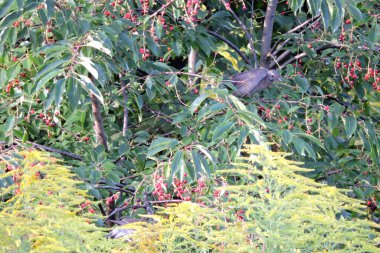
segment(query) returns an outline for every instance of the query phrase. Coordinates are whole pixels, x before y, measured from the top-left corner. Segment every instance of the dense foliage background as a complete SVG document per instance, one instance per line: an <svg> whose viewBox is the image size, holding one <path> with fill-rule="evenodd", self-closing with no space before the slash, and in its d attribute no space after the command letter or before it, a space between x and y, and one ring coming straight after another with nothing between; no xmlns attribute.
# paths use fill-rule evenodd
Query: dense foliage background
<svg viewBox="0 0 380 253"><path fill-rule="evenodd" d="M208 183L218 170L230 168L240 154L244 143L267 144L272 151L290 152L290 159L302 162L304 167L315 169L304 174L318 182L352 190L348 195L360 199L375 220L380 216L376 208L376 199L379 195L380 139L379 134L380 104L379 43L380 37L379 12L380 4L376 1L342 0L303 1L299 0L271 2L275 9L270 55L262 56L263 23L270 18L267 1L205 1L197 0L159 1L99 0L77 1L63 0L55 1L5 0L0 2L0 138L4 152L12 145L31 146L62 154L78 176L87 182L86 187L99 204L93 211L112 219L121 211L129 214L146 213L149 209L148 200L163 201L191 200L202 203L204 196L217 194ZM241 98L233 96L231 78L234 74L254 68L264 56L268 61L269 68L279 69L284 80L251 97ZM0 179L0 187L5 187L15 182ZM239 179L232 177L225 183L231 183Z"/></svg>

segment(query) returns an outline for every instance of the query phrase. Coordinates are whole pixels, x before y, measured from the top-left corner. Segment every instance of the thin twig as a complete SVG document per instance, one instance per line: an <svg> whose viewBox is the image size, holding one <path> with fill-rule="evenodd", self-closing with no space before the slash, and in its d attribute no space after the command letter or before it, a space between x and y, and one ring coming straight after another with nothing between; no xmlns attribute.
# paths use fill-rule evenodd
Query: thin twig
<svg viewBox="0 0 380 253"><path fill-rule="evenodd" d="M247 38L253 54L254 60L254 67L257 68L258 62L257 63L257 58L255 48L253 42L252 36L247 29L247 27L245 25L231 8L229 8L228 11L232 14L239 24L243 30Z"/></svg>
<svg viewBox="0 0 380 253"><path fill-rule="evenodd" d="M308 25L309 23L313 23L318 22L321 17L321 15L319 15L317 16L307 20L301 24L297 26L285 33L285 35L290 34L296 32L301 29ZM271 51L273 56L276 56L279 52L286 44L286 43L290 41L290 39L288 38L284 41L282 43L280 39L272 48ZM277 61L279 61L278 58Z"/></svg>
<svg viewBox="0 0 380 253"><path fill-rule="evenodd" d="M340 48L344 47L344 45L335 43L330 43L321 46L315 49L315 52L318 53L326 49L333 48ZM306 52L301 52L303 53L298 54L292 58L288 60L280 66L280 69L284 68L285 66L294 62L308 55L307 54Z"/></svg>
<svg viewBox="0 0 380 253"><path fill-rule="evenodd" d="M251 64L249 60L240 50L237 46L227 39L223 37L217 33L212 31L208 31L208 33L223 41L224 42L237 52L242 59L246 62L246 64L250 65Z"/></svg>

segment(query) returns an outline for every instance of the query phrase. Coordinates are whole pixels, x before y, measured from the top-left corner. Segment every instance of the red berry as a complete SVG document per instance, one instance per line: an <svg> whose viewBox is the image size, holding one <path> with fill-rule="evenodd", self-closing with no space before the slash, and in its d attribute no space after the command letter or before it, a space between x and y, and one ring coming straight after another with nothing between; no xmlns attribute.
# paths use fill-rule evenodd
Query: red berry
<svg viewBox="0 0 380 253"><path fill-rule="evenodd" d="M30 114L34 114L35 112L34 108L33 110L32 108L30 111Z"/></svg>
<svg viewBox="0 0 380 253"><path fill-rule="evenodd" d="M351 20L349 19L348 19L344 22L347 24L351 24Z"/></svg>
<svg viewBox="0 0 380 253"><path fill-rule="evenodd" d="M110 11L104 11L105 16L107 16L107 17L111 15Z"/></svg>
<svg viewBox="0 0 380 253"><path fill-rule="evenodd" d="M195 88L193 91L194 94L199 94L199 89Z"/></svg>
<svg viewBox="0 0 380 253"><path fill-rule="evenodd" d="M313 48L312 44L309 43L307 46L309 49Z"/></svg>
<svg viewBox="0 0 380 253"><path fill-rule="evenodd" d="M18 58L17 57L13 57L12 60L13 62L17 62L18 60Z"/></svg>

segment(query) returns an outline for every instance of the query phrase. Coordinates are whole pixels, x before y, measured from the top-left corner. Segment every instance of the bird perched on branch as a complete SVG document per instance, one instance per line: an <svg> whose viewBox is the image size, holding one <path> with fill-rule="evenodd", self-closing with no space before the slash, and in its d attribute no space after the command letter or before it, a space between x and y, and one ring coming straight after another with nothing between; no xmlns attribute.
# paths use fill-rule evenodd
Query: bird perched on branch
<svg viewBox="0 0 380 253"><path fill-rule="evenodd" d="M232 76L233 83L237 89L234 93L237 96L243 97L247 96L251 96L255 92L257 92L264 89L268 87L275 81L281 79L280 74L275 70L270 70L263 68L259 68L240 73Z"/></svg>

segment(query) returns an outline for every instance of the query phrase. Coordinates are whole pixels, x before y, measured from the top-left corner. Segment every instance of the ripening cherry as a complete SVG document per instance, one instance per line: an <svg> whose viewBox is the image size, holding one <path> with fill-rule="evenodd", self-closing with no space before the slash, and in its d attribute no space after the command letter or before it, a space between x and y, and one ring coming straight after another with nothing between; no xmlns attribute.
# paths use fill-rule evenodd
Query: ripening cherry
<svg viewBox="0 0 380 253"><path fill-rule="evenodd" d="M111 15L111 12L109 11L104 11L104 15L108 17L109 16Z"/></svg>
<svg viewBox="0 0 380 253"><path fill-rule="evenodd" d="M348 20L345 20L346 25L347 24L351 24L351 20L350 19L346 19Z"/></svg>

